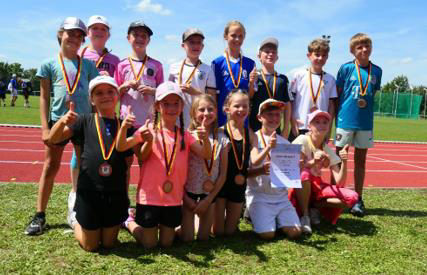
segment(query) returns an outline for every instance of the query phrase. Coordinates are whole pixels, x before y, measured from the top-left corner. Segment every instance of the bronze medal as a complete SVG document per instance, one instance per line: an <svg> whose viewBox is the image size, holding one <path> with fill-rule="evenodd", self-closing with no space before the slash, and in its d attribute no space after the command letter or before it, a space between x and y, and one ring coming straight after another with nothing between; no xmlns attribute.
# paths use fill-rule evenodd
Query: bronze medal
<svg viewBox="0 0 427 275"><path fill-rule="evenodd" d="M206 193L210 193L214 188L214 184L211 180L207 180L205 181L204 181L203 185L203 189Z"/></svg>
<svg viewBox="0 0 427 275"><path fill-rule="evenodd" d="M103 163L99 166L99 175L103 177L107 177L111 175L112 173L112 167L109 163L105 162Z"/></svg>
<svg viewBox="0 0 427 275"><path fill-rule="evenodd" d="M310 108L310 113L314 112L314 111L318 110L317 106L314 106Z"/></svg>
<svg viewBox="0 0 427 275"><path fill-rule="evenodd" d="M357 101L357 103L359 108L365 108L367 105L367 101L365 99L359 98Z"/></svg>
<svg viewBox="0 0 427 275"><path fill-rule="evenodd" d="M238 185L243 185L245 183L246 179L244 176L245 175L239 174L237 174L234 178L235 183Z"/></svg>
<svg viewBox="0 0 427 275"><path fill-rule="evenodd" d="M162 188L164 193L170 193L173 189L173 183L171 181L167 180L163 183L163 184Z"/></svg>

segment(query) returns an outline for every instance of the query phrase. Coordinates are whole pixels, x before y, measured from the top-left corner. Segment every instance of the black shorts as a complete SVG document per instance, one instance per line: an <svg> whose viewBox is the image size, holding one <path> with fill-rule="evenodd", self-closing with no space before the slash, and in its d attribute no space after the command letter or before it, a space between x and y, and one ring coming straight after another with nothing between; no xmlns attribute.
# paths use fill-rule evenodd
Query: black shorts
<svg viewBox="0 0 427 275"><path fill-rule="evenodd" d="M172 228L178 227L181 223L182 217L182 206L162 206L146 205L136 204L136 213L135 222L139 225L145 228L151 228L156 227L160 225L166 226Z"/></svg>
<svg viewBox="0 0 427 275"><path fill-rule="evenodd" d="M189 192L186 192L186 193L190 198L196 202L198 202L204 199L209 195L205 194L197 194ZM214 203L216 199L216 196L212 201L211 203Z"/></svg>
<svg viewBox="0 0 427 275"><path fill-rule="evenodd" d="M221 189L218 194L217 197L226 199L229 201L237 203L241 203L245 202L246 183L242 185L238 185L232 181L226 181Z"/></svg>
<svg viewBox="0 0 427 275"><path fill-rule="evenodd" d="M6 99L6 94L2 92L1 94L0 92L0 99Z"/></svg>
<svg viewBox="0 0 427 275"><path fill-rule="evenodd" d="M54 145L60 146L64 146L68 144L69 140L68 138L67 140L65 140L59 143L58 143ZM54 126L57 121L49 120L48 125L49 129L50 129Z"/></svg>
<svg viewBox="0 0 427 275"><path fill-rule="evenodd" d="M78 187L76 195L76 200L74 208L76 212L76 218L79 224L86 230L94 230L102 228L107 228L119 225L125 221L128 217L129 198L126 191L96 191L79 188Z"/></svg>

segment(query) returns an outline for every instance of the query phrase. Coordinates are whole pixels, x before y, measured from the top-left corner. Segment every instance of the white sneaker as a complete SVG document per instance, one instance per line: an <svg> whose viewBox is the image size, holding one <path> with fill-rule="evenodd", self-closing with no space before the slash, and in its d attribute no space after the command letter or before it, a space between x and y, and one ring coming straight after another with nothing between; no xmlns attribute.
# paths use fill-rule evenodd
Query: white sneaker
<svg viewBox="0 0 427 275"><path fill-rule="evenodd" d="M76 198L76 192L70 191L68 198L68 206L67 221L68 225L73 229L74 229L74 226L77 222L76 217L76 213L74 210L74 206Z"/></svg>
<svg viewBox="0 0 427 275"><path fill-rule="evenodd" d="M320 211L316 208L310 208L310 220L313 225L317 225L320 224L321 220L320 222Z"/></svg>
<svg viewBox="0 0 427 275"><path fill-rule="evenodd" d="M310 234L312 234L311 224L310 221L310 217L308 216L302 216L300 219L301 226L303 233Z"/></svg>

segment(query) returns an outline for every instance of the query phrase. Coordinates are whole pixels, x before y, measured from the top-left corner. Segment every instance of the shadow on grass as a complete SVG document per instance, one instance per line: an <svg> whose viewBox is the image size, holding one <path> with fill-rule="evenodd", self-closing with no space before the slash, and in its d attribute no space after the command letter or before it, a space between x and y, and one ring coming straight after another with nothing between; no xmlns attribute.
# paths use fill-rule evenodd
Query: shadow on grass
<svg viewBox="0 0 427 275"><path fill-rule="evenodd" d="M104 253L113 254L125 258L134 259L143 264L148 264L156 262L151 257L162 255L166 255L190 263L196 267L206 268L211 267L217 251L228 249L239 255L249 257L255 255L261 263L269 260L264 253L256 248L260 245L265 244L265 242L259 239L250 231L241 231L230 237L223 237L213 238L205 242L196 241L188 243L184 243L178 240L175 241L172 247L168 248L158 248L150 250L145 249L134 241L124 242L118 247ZM215 265L221 265L221 263L215 263Z"/></svg>
<svg viewBox="0 0 427 275"><path fill-rule="evenodd" d="M396 210L381 208L370 208L366 209L366 215L384 216L405 217L413 218L422 217L427 217L427 211L404 210Z"/></svg>

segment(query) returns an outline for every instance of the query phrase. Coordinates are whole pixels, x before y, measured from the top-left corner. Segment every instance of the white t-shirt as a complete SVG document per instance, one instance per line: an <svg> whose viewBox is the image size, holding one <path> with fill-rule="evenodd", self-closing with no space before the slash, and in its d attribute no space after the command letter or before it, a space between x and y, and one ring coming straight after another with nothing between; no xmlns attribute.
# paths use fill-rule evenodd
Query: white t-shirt
<svg viewBox="0 0 427 275"><path fill-rule="evenodd" d="M214 73L212 69L209 65L203 63L198 66L191 80L191 86L205 93L207 88L210 88L216 90L216 84L215 77ZM190 112L192 101L194 96L183 92L185 98L184 101L184 107L183 111L184 117L184 122L185 128L188 128L190 121ZM171 81L179 84L179 75L182 65L182 61L171 64L168 79ZM181 79L181 83L185 84L191 75L195 67L194 65L185 63L183 69Z"/></svg>
<svg viewBox="0 0 427 275"><path fill-rule="evenodd" d="M310 109L314 106L312 98L309 77L309 69L303 69L296 72L293 76L289 89L294 98L292 105L292 117L304 123L303 125L299 125L299 129L308 129L308 120L307 116L310 112ZM329 105L329 100L337 97L336 82L333 76L325 72L323 72L322 86L319 93L316 103L317 108L327 113ZM320 82L320 75L316 74L312 74L312 80L313 94L316 95Z"/></svg>
<svg viewBox="0 0 427 275"><path fill-rule="evenodd" d="M188 173L187 182L185 186L185 190L194 194L208 194L203 189L203 182L210 179L214 184L219 175L220 156L222 149L226 147L229 142L229 140L222 130L220 128L218 131L217 141L216 152L214 156L214 163L211 172L211 176L208 176L205 165L205 161L190 151L188 169ZM211 148L213 148L214 141L212 135L209 138L211 144ZM226 173L226 170L221 172Z"/></svg>
<svg viewBox="0 0 427 275"><path fill-rule="evenodd" d="M270 175L260 175L260 176L248 178L247 181L246 199L248 204L255 202L267 202L272 203L283 202L288 201L288 193L286 187L280 188L272 188L270 179ZM258 137L258 150L262 151L264 147L262 141L259 137L261 130L255 132ZM279 135L277 135L277 144L289 144L289 141L285 139ZM250 164L250 168L258 168L262 166L264 162L268 161L267 156L263 161L261 165L257 166ZM270 136L263 135L266 144L268 144Z"/></svg>

